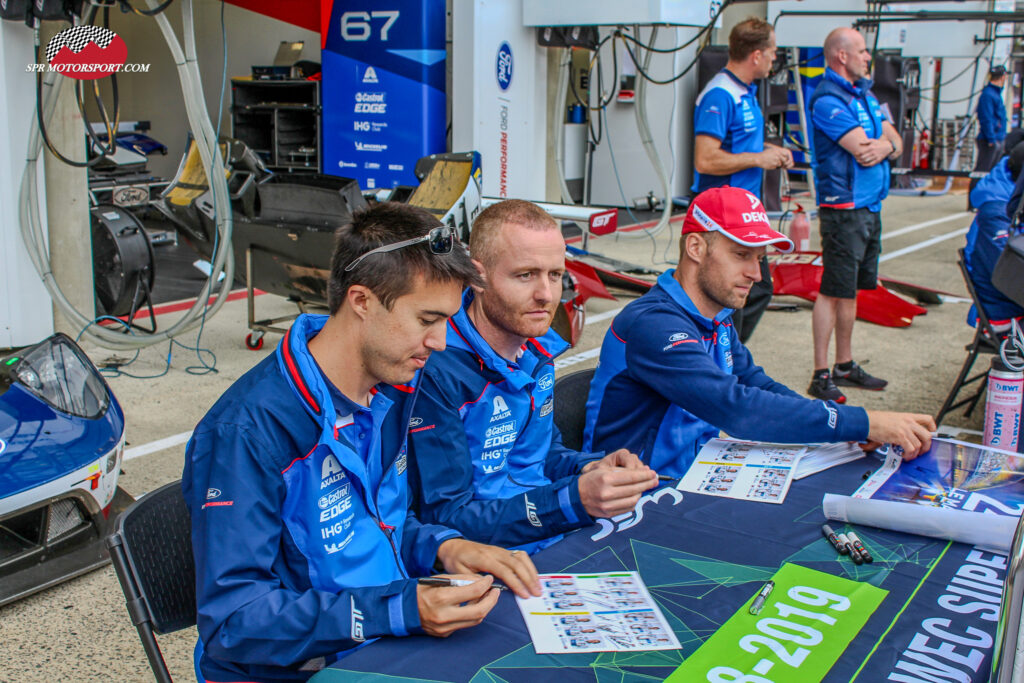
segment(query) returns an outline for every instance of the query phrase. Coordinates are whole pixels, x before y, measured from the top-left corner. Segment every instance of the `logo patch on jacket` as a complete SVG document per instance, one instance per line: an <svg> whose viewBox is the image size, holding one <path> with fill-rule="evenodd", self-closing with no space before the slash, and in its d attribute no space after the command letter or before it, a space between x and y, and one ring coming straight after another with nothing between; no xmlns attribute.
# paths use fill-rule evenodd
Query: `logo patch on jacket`
<svg viewBox="0 0 1024 683"><path fill-rule="evenodd" d="M546 391L552 387L554 382L552 375L546 373L538 379L538 385L539 389Z"/></svg>
<svg viewBox="0 0 1024 683"><path fill-rule="evenodd" d="M553 412L553 403L554 401L553 396L549 396L542 405L539 413L539 417L544 417L548 415Z"/></svg>
<svg viewBox="0 0 1024 683"><path fill-rule="evenodd" d="M492 416L490 420L492 422L497 420L504 419L511 417L511 413L503 396L497 394L494 398L492 403L493 407Z"/></svg>
<svg viewBox="0 0 1024 683"><path fill-rule="evenodd" d="M322 462L321 473L321 490L345 478L345 473L336 457L332 454L328 453Z"/></svg>

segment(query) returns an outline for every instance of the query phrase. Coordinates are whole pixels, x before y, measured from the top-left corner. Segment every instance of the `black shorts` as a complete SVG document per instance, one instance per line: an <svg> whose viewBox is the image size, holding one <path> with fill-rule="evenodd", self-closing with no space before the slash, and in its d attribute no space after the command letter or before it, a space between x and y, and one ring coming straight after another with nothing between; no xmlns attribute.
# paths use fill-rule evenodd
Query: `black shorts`
<svg viewBox="0 0 1024 683"><path fill-rule="evenodd" d="M819 291L824 295L847 299L856 298L857 290L875 289L877 285L881 229L880 213L864 208L843 210L821 207L819 213L824 270Z"/></svg>

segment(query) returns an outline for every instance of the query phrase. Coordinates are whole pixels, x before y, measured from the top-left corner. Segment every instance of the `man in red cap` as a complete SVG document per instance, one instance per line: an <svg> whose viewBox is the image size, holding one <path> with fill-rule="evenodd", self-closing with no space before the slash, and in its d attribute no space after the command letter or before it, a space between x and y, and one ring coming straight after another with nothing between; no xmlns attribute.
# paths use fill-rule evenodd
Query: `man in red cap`
<svg viewBox="0 0 1024 683"><path fill-rule="evenodd" d="M721 187L705 191L692 201L683 225L678 268L664 272L650 291L627 306L614 320L605 338L587 405L584 450L628 448L659 473L682 477L703 444L723 431L736 438L788 443L855 441L886 442L900 445L908 459L927 449L935 426L931 416L878 411L805 398L767 376L740 341L731 323L732 311L743 306L752 285L760 279L759 261L770 244L788 253L794 247L788 237L772 229L760 200L743 188Z"/></svg>

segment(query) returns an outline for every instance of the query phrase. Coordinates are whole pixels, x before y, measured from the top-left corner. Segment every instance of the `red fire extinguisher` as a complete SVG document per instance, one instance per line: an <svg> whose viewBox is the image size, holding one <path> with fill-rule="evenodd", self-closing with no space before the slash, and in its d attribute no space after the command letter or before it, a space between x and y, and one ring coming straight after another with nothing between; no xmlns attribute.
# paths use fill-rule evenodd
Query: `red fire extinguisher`
<svg viewBox="0 0 1024 683"><path fill-rule="evenodd" d="M920 138L918 167L924 169L929 169L929 156L930 152L929 135L928 130L926 129L921 132Z"/></svg>
<svg viewBox="0 0 1024 683"><path fill-rule="evenodd" d="M793 242L795 247L795 251L809 251L810 247L810 224L806 213L801 205L797 202L795 210L793 210L793 217L789 229L789 237Z"/></svg>

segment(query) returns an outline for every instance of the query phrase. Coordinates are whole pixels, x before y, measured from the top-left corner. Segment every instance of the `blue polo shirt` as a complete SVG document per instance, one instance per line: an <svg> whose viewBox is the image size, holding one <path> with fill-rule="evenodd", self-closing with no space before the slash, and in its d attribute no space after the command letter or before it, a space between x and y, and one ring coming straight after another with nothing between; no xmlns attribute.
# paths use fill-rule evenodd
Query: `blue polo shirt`
<svg viewBox="0 0 1024 683"><path fill-rule="evenodd" d="M724 68L709 81L696 100L694 119L694 134L709 136L721 141L723 151L735 154L748 152L759 153L764 150L764 122L762 113L756 99L757 85L747 84ZM711 188L727 185L744 188L760 198L763 173L762 169L756 166L727 175L712 175L695 173L695 179L691 189L695 194Z"/></svg>

